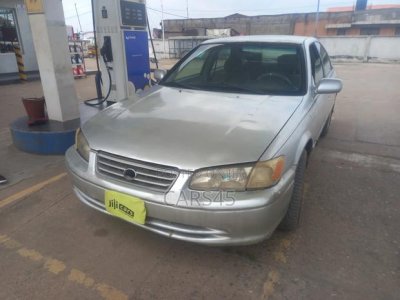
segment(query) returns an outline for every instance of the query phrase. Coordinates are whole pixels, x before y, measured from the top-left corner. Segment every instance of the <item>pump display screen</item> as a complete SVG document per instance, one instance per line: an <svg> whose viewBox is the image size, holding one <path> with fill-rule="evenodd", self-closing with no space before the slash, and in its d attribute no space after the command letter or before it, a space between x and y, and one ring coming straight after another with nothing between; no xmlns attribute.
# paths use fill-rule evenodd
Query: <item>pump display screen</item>
<svg viewBox="0 0 400 300"><path fill-rule="evenodd" d="M146 12L145 5L146 4L127 1L122 1L120 2L121 6L121 11L122 25L137 27L146 27L147 24L146 19Z"/></svg>

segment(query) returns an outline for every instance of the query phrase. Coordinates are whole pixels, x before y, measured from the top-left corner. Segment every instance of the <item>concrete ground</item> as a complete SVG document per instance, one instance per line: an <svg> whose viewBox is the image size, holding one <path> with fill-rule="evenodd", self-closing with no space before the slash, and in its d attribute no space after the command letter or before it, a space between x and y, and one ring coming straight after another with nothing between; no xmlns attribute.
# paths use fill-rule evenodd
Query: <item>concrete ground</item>
<svg viewBox="0 0 400 300"><path fill-rule="evenodd" d="M332 127L327 137L319 142L312 155L307 173L304 214L302 227L294 233L276 232L271 239L254 246L226 248L211 248L167 239L94 211L80 203L72 192L71 183L65 175L63 156L44 157L22 153L12 145L7 127L9 122L23 113L19 97L42 94L39 82L5 86L0 86L0 171L10 179L10 184L0 188L0 299L256 299L398 299L400 294L400 110L400 65L344 64L336 66L338 75L344 80L345 88L338 97ZM80 98L95 96L91 78L75 81Z"/></svg>

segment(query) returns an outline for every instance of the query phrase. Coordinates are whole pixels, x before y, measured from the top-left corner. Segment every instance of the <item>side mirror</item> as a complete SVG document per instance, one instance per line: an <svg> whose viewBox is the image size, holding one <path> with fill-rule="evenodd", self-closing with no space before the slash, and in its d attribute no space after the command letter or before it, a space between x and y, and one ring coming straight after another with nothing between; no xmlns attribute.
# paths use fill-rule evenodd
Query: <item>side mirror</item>
<svg viewBox="0 0 400 300"><path fill-rule="evenodd" d="M155 71L154 69L154 77L157 82L161 81L163 79L167 72L164 70L160 69L156 69Z"/></svg>
<svg viewBox="0 0 400 300"><path fill-rule="evenodd" d="M342 89L343 85L341 80L339 79L334 79L326 78L321 80L316 90L316 93L319 94L334 94L339 93Z"/></svg>

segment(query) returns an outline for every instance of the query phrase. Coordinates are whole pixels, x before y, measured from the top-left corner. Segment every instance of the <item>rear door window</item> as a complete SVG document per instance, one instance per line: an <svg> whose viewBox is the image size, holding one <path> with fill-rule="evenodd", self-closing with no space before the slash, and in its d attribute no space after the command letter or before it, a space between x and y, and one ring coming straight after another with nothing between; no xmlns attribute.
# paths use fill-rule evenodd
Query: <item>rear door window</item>
<svg viewBox="0 0 400 300"><path fill-rule="evenodd" d="M316 43L313 43L310 47L310 48L311 70L315 85L318 85L320 81L324 76L323 66L322 62Z"/></svg>
<svg viewBox="0 0 400 300"><path fill-rule="evenodd" d="M322 61L324 73L325 77L329 75L333 68L332 67L330 59L328 54L324 47L319 43L318 42L320 52L320 56Z"/></svg>

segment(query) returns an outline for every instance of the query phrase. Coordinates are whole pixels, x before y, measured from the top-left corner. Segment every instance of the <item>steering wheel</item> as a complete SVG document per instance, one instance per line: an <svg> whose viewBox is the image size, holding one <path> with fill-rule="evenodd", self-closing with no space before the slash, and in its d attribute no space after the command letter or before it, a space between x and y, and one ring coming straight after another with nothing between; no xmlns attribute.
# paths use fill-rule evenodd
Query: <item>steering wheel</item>
<svg viewBox="0 0 400 300"><path fill-rule="evenodd" d="M273 72L268 73L264 74L263 74L258 77L257 76L257 80L263 80L268 79L275 78L283 82L284 82L292 87L295 87L291 80L286 76L282 74Z"/></svg>

